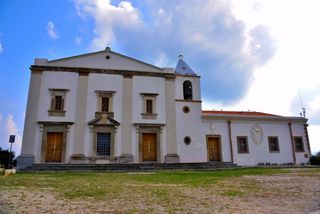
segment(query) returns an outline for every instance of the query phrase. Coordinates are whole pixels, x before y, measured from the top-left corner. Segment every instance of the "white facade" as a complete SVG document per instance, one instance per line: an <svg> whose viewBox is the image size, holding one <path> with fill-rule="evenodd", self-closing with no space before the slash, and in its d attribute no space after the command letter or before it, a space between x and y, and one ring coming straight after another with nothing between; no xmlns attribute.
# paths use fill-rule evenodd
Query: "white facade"
<svg viewBox="0 0 320 214"><path fill-rule="evenodd" d="M31 77L22 149L22 153L18 160L18 166L23 167L36 163L133 163L156 162L162 163L179 162L206 162L210 161L231 162L242 165L301 164L309 163L310 149L307 128L307 119L300 117L287 117L257 112L202 111L200 87L200 77L180 58L176 69L162 69L122 55L114 52L108 48L103 51L51 61L44 59L36 59L35 64L31 66Z"/></svg>

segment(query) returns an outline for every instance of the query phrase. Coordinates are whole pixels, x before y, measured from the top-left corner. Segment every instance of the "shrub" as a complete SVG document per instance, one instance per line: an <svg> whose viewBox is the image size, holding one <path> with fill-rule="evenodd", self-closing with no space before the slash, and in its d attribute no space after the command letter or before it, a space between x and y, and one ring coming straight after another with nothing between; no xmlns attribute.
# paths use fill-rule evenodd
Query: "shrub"
<svg viewBox="0 0 320 214"><path fill-rule="evenodd" d="M313 165L320 165L320 153L319 151L316 155L312 155L310 158L310 164Z"/></svg>

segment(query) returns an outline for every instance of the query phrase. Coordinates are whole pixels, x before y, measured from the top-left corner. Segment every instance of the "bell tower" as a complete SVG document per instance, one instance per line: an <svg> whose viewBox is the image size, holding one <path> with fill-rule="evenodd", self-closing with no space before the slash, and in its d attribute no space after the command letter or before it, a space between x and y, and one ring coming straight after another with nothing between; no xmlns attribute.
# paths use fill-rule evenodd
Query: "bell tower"
<svg viewBox="0 0 320 214"><path fill-rule="evenodd" d="M201 119L202 111L201 103L200 80L200 76L196 74L193 70L184 60L182 55L179 55L178 63L175 69L175 73L176 77L175 82L175 93L176 113L177 135L177 141L178 151L180 158L180 162L205 162L206 160L205 151L202 151L204 147L202 144L206 142L201 135L201 131L202 123Z"/></svg>

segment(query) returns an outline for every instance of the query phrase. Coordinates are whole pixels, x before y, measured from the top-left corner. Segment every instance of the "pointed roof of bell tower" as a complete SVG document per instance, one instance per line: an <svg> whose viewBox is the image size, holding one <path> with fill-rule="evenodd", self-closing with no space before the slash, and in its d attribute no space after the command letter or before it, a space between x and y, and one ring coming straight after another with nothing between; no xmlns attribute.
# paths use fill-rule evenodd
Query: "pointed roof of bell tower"
<svg viewBox="0 0 320 214"><path fill-rule="evenodd" d="M175 71L176 74L187 75L194 76L198 76L191 68L183 59L183 55L179 55L179 58Z"/></svg>

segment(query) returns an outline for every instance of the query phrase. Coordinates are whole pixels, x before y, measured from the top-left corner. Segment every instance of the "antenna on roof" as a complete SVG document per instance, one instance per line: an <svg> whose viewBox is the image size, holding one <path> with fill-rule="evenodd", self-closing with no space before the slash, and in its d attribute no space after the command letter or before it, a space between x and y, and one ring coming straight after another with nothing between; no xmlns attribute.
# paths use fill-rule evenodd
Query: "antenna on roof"
<svg viewBox="0 0 320 214"><path fill-rule="evenodd" d="M300 90L298 91L299 93L300 102L301 106L302 112L300 112L300 116L301 116L305 117L306 113L306 108L304 108L302 101Z"/></svg>

